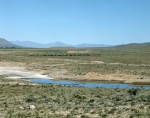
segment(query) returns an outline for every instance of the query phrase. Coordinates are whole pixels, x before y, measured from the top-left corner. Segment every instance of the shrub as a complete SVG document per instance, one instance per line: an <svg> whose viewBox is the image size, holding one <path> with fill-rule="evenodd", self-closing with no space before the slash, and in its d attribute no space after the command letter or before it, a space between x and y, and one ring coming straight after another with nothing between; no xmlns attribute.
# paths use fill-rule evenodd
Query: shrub
<svg viewBox="0 0 150 118"><path fill-rule="evenodd" d="M132 88L133 89L129 89L128 92L130 95L137 95L137 94L139 90L140 89L136 89Z"/></svg>
<svg viewBox="0 0 150 118"><path fill-rule="evenodd" d="M27 98L26 102L36 102L38 100L35 98Z"/></svg>

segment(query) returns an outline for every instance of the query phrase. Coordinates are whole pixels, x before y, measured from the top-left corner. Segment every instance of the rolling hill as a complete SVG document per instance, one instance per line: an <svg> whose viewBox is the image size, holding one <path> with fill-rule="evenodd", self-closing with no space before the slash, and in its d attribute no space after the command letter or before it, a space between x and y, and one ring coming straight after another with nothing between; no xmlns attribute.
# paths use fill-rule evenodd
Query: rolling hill
<svg viewBox="0 0 150 118"><path fill-rule="evenodd" d="M3 38L0 38L0 48L18 48L21 47L10 42Z"/></svg>
<svg viewBox="0 0 150 118"><path fill-rule="evenodd" d="M137 47L150 46L150 42L145 42L147 43L132 43L120 45L115 46L115 47L119 47L123 48L124 46L124 48L133 47L131 48Z"/></svg>

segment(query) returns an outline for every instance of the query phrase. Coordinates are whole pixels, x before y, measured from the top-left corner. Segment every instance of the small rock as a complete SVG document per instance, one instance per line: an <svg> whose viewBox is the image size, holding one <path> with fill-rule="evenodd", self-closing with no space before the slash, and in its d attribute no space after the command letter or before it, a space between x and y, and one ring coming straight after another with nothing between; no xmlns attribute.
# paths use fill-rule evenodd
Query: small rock
<svg viewBox="0 0 150 118"><path fill-rule="evenodd" d="M24 107L20 106L19 108L22 110L24 110Z"/></svg>
<svg viewBox="0 0 150 118"><path fill-rule="evenodd" d="M18 100L19 103L22 103L22 100Z"/></svg>
<svg viewBox="0 0 150 118"><path fill-rule="evenodd" d="M30 105L29 108L30 109L32 110L36 108L35 107L34 105Z"/></svg>

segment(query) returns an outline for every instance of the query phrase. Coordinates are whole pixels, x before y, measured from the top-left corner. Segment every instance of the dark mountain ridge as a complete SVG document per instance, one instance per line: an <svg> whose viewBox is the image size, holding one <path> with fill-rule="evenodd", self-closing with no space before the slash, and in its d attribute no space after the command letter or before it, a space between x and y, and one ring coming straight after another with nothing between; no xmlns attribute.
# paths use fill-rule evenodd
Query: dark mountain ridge
<svg viewBox="0 0 150 118"><path fill-rule="evenodd" d="M3 38L0 38L0 48L18 48L21 47L10 42Z"/></svg>

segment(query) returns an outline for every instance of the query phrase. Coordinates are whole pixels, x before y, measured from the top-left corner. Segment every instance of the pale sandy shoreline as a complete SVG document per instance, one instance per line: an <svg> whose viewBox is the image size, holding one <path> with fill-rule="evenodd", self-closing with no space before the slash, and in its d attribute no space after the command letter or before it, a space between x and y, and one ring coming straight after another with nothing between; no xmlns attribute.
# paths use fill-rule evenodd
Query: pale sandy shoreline
<svg viewBox="0 0 150 118"><path fill-rule="evenodd" d="M4 67L0 66L0 75L6 78L11 78L15 79L22 78L50 78L46 75L41 74L43 73L31 71L25 69L25 67L11 66L2 66Z"/></svg>
<svg viewBox="0 0 150 118"><path fill-rule="evenodd" d="M137 76L118 73L112 74L100 74L92 72L87 73L84 75L76 75L69 73L67 73L67 70L61 69L44 70L40 69L37 70L34 68L29 67L28 65L24 63L10 62L1 62L0 65L0 76L4 78L14 79L25 78L43 78L52 79L67 80L84 81L105 81L114 82L131 84L135 83L142 84L146 84L150 85L150 79L148 78L142 79L136 79L139 77Z"/></svg>

